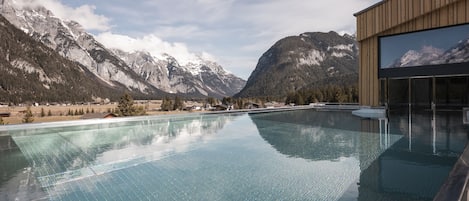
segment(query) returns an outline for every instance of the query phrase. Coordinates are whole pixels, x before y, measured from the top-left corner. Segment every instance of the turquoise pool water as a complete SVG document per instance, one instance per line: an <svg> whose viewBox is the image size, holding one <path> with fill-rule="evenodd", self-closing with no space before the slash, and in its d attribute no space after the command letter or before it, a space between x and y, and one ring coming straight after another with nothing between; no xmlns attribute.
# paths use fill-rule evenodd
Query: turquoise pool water
<svg viewBox="0 0 469 201"><path fill-rule="evenodd" d="M96 124L52 126L4 131L3 136L8 135L20 150L22 161L28 161L26 167L44 193L44 198L51 200L381 200L397 199L402 200L431 200L448 174L467 140L467 134L450 133L450 138L441 135L436 143L431 135L426 136L425 129L413 129L413 136L406 135L402 118L391 119L387 130L379 120L365 120L351 115L349 111L328 111L301 110L251 114L244 113L222 114L202 114L179 116L137 118L114 121L102 121ZM15 176L14 171L0 181L0 189L4 189ZM0 160L5 157L6 153L0 152Z"/></svg>

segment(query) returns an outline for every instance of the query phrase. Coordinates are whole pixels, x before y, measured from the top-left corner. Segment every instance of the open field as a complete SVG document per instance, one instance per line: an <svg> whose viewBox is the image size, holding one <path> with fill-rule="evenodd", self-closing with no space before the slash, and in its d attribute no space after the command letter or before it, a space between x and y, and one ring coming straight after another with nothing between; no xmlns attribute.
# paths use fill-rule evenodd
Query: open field
<svg viewBox="0 0 469 201"><path fill-rule="evenodd" d="M76 111L82 110L86 113L87 111L91 112L93 111L96 113L104 113L117 108L117 103L110 103L112 104L98 105L91 104L85 105L52 105L48 106L44 105L36 106L32 106L31 110L34 116L34 123L43 122L51 122L58 121L77 120L83 116L81 115L68 116L69 111L75 112ZM5 124L17 124L21 123L26 111L26 106L5 106L0 108L0 113L11 113L11 117L4 117L2 118ZM173 111L169 112L165 111L160 111L161 101L159 100L155 100L147 102L144 103L140 102L133 104L137 106L141 106L145 108L147 115L161 115L168 114L187 113L190 111ZM186 102L185 105L190 106L195 105L200 106L201 104L194 102ZM45 116L41 118L41 112L42 108L44 110ZM48 116L49 110L52 116Z"/></svg>

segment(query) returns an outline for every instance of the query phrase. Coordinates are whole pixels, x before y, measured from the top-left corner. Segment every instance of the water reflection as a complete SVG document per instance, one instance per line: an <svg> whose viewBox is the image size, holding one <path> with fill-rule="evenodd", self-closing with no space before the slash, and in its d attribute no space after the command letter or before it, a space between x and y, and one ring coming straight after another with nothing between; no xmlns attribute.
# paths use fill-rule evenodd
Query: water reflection
<svg viewBox="0 0 469 201"><path fill-rule="evenodd" d="M468 135L467 129L462 123L463 121L461 112L452 111L426 112L412 113L409 119L409 114L401 111L393 111L390 115L390 126L391 132L402 134L408 139L406 147L402 146L400 147L413 152L429 153L439 155L445 155L452 156L457 155L463 151L467 141Z"/></svg>
<svg viewBox="0 0 469 201"><path fill-rule="evenodd" d="M388 200L431 200L436 194L448 175L457 160L459 155L464 149L468 139L468 130L462 123L462 116L460 112L424 112L414 113L410 116L405 113L391 113L390 118L381 120L362 119L339 112L302 111L303 115L296 115L300 112L272 114L256 114L250 115L262 138L280 153L290 157L301 158L314 161L323 160L337 160L343 157L355 157L359 159L361 172L360 176L340 200L359 200L363 201ZM380 153L375 156L369 156L369 153ZM381 150L384 152L377 152L372 150Z"/></svg>
<svg viewBox="0 0 469 201"><path fill-rule="evenodd" d="M342 157L346 157L357 156L360 142L360 134L357 133L361 119L353 116L348 113L340 116L340 112L323 112L301 111L294 112L286 112L279 114L251 114L250 116L259 131L260 136L275 148L278 152L291 157L302 158L310 160L337 160Z"/></svg>
<svg viewBox="0 0 469 201"><path fill-rule="evenodd" d="M391 111L389 126L391 133L398 133L404 136L386 151L366 169L362 173L360 177L359 194L357 198L347 200L359 200L363 201L380 200L432 200L447 177L458 158L459 154L463 151L468 139L467 135L468 133L467 129L462 123L462 116L460 112L421 112L409 114L401 111Z"/></svg>
<svg viewBox="0 0 469 201"><path fill-rule="evenodd" d="M461 123L460 113L413 114L410 119L406 114L391 113L389 121L362 119L345 112L303 110L297 111L245 115L240 118L236 115L207 115L184 117L151 119L138 121L19 131L10 132L24 155L14 146L7 152L0 152L0 171L4 176L0 178L0 188L5 187L26 164L26 156L41 184L53 198L83 196L79 198L99 196L126 199L149 197L173 199L206 198L205 192L220 200L239 200L254 199L265 200L295 198L313 199L323 196L324 200L334 200L342 195L341 200L430 200L445 178L467 141L467 130ZM86 191L81 188L92 186ZM117 194L124 197L111 197Z"/></svg>
<svg viewBox="0 0 469 201"><path fill-rule="evenodd" d="M11 200L47 200L46 194L45 194L37 183L37 181L31 173L31 169L29 166L28 162L19 149L11 137L12 136L0 136L0 200L10 201Z"/></svg>
<svg viewBox="0 0 469 201"><path fill-rule="evenodd" d="M10 133L28 160L33 162L34 170L43 187L51 186L74 179L100 174L160 159L175 154L193 150L216 137L215 134L227 123L234 119L236 115L203 115L195 117L180 117L142 121L103 124L45 129L40 130L38 135L29 130L25 131L17 131Z"/></svg>

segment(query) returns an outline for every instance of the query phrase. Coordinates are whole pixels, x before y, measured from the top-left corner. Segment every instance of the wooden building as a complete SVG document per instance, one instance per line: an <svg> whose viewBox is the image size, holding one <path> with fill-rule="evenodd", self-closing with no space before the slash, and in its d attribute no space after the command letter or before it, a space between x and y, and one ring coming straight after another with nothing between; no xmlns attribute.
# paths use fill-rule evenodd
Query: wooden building
<svg viewBox="0 0 469 201"><path fill-rule="evenodd" d="M443 106L447 105L460 107L469 104L468 92L469 74L464 68L469 69L467 63L459 65L454 64L448 65L427 65L428 68L416 67L393 69L393 72L380 72L389 70L382 63L382 51L390 50L382 46L383 40L394 40L393 36L405 37L413 33L426 35L427 31L435 30L439 31L443 28L461 28L460 25L467 25L469 21L469 0L384 0L355 14L357 22L357 39L359 43L359 101L361 105L374 106L409 104L420 105L424 107ZM446 91L457 88L454 93ZM396 99L396 94L405 94ZM442 33L441 38L447 36Z"/></svg>

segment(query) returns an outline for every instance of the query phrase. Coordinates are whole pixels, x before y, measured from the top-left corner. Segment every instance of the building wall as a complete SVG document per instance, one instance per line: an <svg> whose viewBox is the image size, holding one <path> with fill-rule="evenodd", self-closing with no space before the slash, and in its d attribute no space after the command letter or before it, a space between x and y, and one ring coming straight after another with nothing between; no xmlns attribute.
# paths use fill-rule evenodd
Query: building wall
<svg viewBox="0 0 469 201"><path fill-rule="evenodd" d="M359 61L359 101L361 105L378 106L379 102L378 58L378 37L385 35L402 33L447 26L461 24L469 22L469 0L384 0L360 12L355 14L357 21L357 39L359 43L360 52Z"/></svg>

